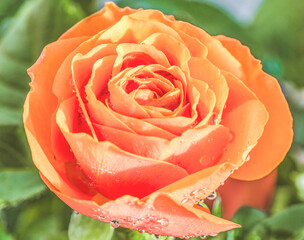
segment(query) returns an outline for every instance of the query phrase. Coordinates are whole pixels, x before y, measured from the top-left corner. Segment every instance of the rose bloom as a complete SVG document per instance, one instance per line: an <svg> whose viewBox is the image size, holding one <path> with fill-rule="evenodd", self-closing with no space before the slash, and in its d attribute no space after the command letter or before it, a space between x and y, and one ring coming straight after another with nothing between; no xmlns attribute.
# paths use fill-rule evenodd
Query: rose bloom
<svg viewBox="0 0 304 240"><path fill-rule="evenodd" d="M287 104L276 79L263 72L260 62L251 55L249 49L236 40L223 36L211 36L201 29L155 10L120 8L112 3L106 3L105 8L83 20L64 33L57 41L46 46L37 62L28 70L31 80L31 88L24 106L24 123L34 162L40 172L41 178L54 193L77 212L105 222L112 222L113 227L119 226L156 234L182 237L210 235L238 227L239 225L212 215L209 209L196 205L204 200L229 178L237 182L257 180L271 173L283 159L289 148L292 140L292 118ZM224 198L230 194L223 191ZM231 201L239 198L234 195ZM260 198L259 192L253 192Z"/></svg>

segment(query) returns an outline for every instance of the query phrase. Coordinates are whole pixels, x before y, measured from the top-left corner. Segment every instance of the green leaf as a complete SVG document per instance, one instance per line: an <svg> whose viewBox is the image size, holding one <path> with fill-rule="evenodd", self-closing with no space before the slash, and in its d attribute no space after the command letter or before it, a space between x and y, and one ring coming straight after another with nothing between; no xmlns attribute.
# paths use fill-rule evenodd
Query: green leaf
<svg viewBox="0 0 304 240"><path fill-rule="evenodd" d="M140 233L137 231L129 231L129 233L127 239L132 240L155 240L158 239L154 236L156 235L145 233ZM159 240L169 240L170 238L171 237L163 236L159 236Z"/></svg>
<svg viewBox="0 0 304 240"><path fill-rule="evenodd" d="M0 201L8 205L14 205L22 201L27 199L41 194L45 190L45 186L42 182L39 176L36 172L25 170L3 170L3 168L0 172L0 180L1 184L0 189Z"/></svg>
<svg viewBox="0 0 304 240"><path fill-rule="evenodd" d="M297 240L304 240L304 228L302 229L298 232L297 232L293 235L292 239Z"/></svg>
<svg viewBox="0 0 304 240"><path fill-rule="evenodd" d="M218 197L214 200L212 207L212 212L211 210L212 215L214 215L221 218L222 216L222 207L221 200L220 196L216 196Z"/></svg>
<svg viewBox="0 0 304 240"><path fill-rule="evenodd" d="M292 177L294 180L297 192L297 194L298 198L302 201L304 201L304 173L294 173L292 176Z"/></svg>
<svg viewBox="0 0 304 240"><path fill-rule="evenodd" d="M95 240L111 240L114 230L110 225L110 224L102 222L86 216L74 213L73 212L71 219L68 232L69 238L71 240L82 240L86 239Z"/></svg>
<svg viewBox="0 0 304 240"><path fill-rule="evenodd" d="M283 67L283 79L290 80L299 86L304 86L303 76L304 74L304 44L303 40L304 36L304 29L303 25L304 19L304 2L301 0L265 0L261 6L256 17L256 19L250 31L255 40L252 46L254 48L258 58L263 59L272 59L281 63Z"/></svg>
<svg viewBox="0 0 304 240"><path fill-rule="evenodd" d="M28 85L29 79L25 70L32 65L39 55L45 45L50 42L55 40L67 29L84 16L83 12L74 4L68 0L54 0L50 1L38 0L29 0L24 3L13 20L8 27L0 43L0 125L11 125L22 124L21 114L25 96L29 89Z"/></svg>
<svg viewBox="0 0 304 240"><path fill-rule="evenodd" d="M0 219L0 239L3 240L14 240L14 238L9 234L8 234L4 225L1 221Z"/></svg>
<svg viewBox="0 0 304 240"><path fill-rule="evenodd" d="M0 127L0 168L9 167L15 168L25 166L33 166L31 159L30 153L25 135L24 130L22 126L9 126L5 127Z"/></svg>
<svg viewBox="0 0 304 240"><path fill-rule="evenodd" d="M14 240L14 238L10 235L5 232L5 231L0 228L0 239L3 240Z"/></svg>
<svg viewBox="0 0 304 240"><path fill-rule="evenodd" d="M304 204L297 204L299 205L294 205L272 216L261 221L252 228L248 235L246 239L252 239L256 236L260 236L262 240L263 239L286 239L292 237L296 233L300 233L304 228L303 221L304 223Z"/></svg>
<svg viewBox="0 0 304 240"><path fill-rule="evenodd" d="M294 134L295 132L294 139L294 143L298 144L303 147L304 147L304 109L299 107L291 106L293 109L292 108L292 113L294 121ZM300 69L299 71L301 71Z"/></svg>
<svg viewBox="0 0 304 240"><path fill-rule="evenodd" d="M34 199L25 203L18 207L20 210L17 214L17 220L10 219L12 231L16 234L18 240L68 240L68 235L67 230L70 217L71 213L71 209L66 205L55 195L49 192L38 199ZM8 211L6 214L7 217L11 217L12 213Z"/></svg>
<svg viewBox="0 0 304 240"><path fill-rule="evenodd" d="M239 224L243 227L242 228L233 230L233 231L228 232L228 236L226 237L230 240L239 239L245 239L246 234L257 224L264 219L265 219L266 215L261 211L257 209L250 207L245 206L239 209L234 216L231 221Z"/></svg>
<svg viewBox="0 0 304 240"><path fill-rule="evenodd" d="M81 7L87 14L91 14L99 10L103 7L103 3L105 2L98 0L74 0L74 2L78 3Z"/></svg>
<svg viewBox="0 0 304 240"><path fill-rule="evenodd" d="M120 0L116 2L120 6L129 6L133 8L157 9L167 14L173 14L177 19L186 21L191 23L197 26L202 28L211 34L223 34L236 37L244 36L246 33L242 27L227 14L222 10L210 4L197 0L147 0L143 1L133 0Z"/></svg>
<svg viewBox="0 0 304 240"><path fill-rule="evenodd" d="M290 185L284 185L280 186L277 188L273 203L271 207L271 213L274 214L278 213L282 211L288 207L291 203L293 199L292 199L296 194L293 185L289 184Z"/></svg>
<svg viewBox="0 0 304 240"><path fill-rule="evenodd" d="M249 229L254 225L260 221L266 218L266 214L263 212L255 208L245 206L239 209L232 219L232 221L237 223L241 224L243 229Z"/></svg>
<svg viewBox="0 0 304 240"><path fill-rule="evenodd" d="M0 5L0 38L3 33L8 25L12 17L24 1L25 0L1 0Z"/></svg>
<svg viewBox="0 0 304 240"><path fill-rule="evenodd" d="M17 10L20 5L24 0L1 0L0 5L0 21L9 16L13 15L16 10Z"/></svg>
<svg viewBox="0 0 304 240"><path fill-rule="evenodd" d="M265 222L267 226L271 231L284 232L288 232L293 233L299 231L304 228L304 204L297 204L299 205L294 205L283 211L265 220Z"/></svg>
<svg viewBox="0 0 304 240"><path fill-rule="evenodd" d="M13 8L15 12L17 9L16 5L18 2L18 12L9 23L0 39L0 139L0 166L7 166L11 167L28 165L30 157L27 142L26 144L22 122L22 118L23 106L26 95L29 90L29 78L26 71L36 60L45 45L52 41L56 40L59 36L76 22L84 17L84 14L80 8L70 0L53 0L49 1L41 0L30 0L26 1L20 6L23 1L11 0L1 0L0 8L2 16L6 15L6 10Z"/></svg>

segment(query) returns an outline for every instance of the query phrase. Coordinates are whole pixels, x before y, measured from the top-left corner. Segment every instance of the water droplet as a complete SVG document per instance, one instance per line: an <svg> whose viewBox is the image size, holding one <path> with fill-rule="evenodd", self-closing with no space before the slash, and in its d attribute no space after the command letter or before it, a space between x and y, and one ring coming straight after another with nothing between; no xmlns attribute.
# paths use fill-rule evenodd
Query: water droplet
<svg viewBox="0 0 304 240"><path fill-rule="evenodd" d="M142 229L141 229L136 230L140 233L144 233L145 231Z"/></svg>
<svg viewBox="0 0 304 240"><path fill-rule="evenodd" d="M78 215L81 213L75 211L75 214Z"/></svg>
<svg viewBox="0 0 304 240"><path fill-rule="evenodd" d="M40 54L40 59L43 60L44 59L46 55L45 56L45 52L42 52L41 56Z"/></svg>
<svg viewBox="0 0 304 240"><path fill-rule="evenodd" d="M135 218L133 217L129 217L129 216L125 218L124 217L124 221L127 223L131 223L134 224L135 222Z"/></svg>
<svg viewBox="0 0 304 240"><path fill-rule="evenodd" d="M110 213L109 212L105 210L101 210L100 215L102 216L106 216Z"/></svg>
<svg viewBox="0 0 304 240"><path fill-rule="evenodd" d="M161 224L161 225L165 227L169 225L169 220L166 218L162 218L156 221Z"/></svg>
<svg viewBox="0 0 304 240"><path fill-rule="evenodd" d="M210 234L210 236L214 237L218 235L219 234Z"/></svg>
<svg viewBox="0 0 304 240"><path fill-rule="evenodd" d="M151 211L155 210L154 206L150 205L148 205L147 208L149 210L153 210Z"/></svg>
<svg viewBox="0 0 304 240"><path fill-rule="evenodd" d="M191 237L187 236L184 236L184 239L189 239Z"/></svg>
<svg viewBox="0 0 304 240"><path fill-rule="evenodd" d="M207 197L207 199L212 200L214 200L217 196L217 194L215 190L212 194Z"/></svg>
<svg viewBox="0 0 304 240"><path fill-rule="evenodd" d="M250 159L250 155L248 154L245 159L245 161L249 161Z"/></svg>
<svg viewBox="0 0 304 240"><path fill-rule="evenodd" d="M207 164L205 163L210 163L211 161L211 157L207 155L205 155L200 158L200 163L203 165Z"/></svg>
<svg viewBox="0 0 304 240"><path fill-rule="evenodd" d="M217 113L213 113L212 117L211 115L210 123L216 125L218 125L220 123L221 119L221 118Z"/></svg>
<svg viewBox="0 0 304 240"><path fill-rule="evenodd" d="M199 237L202 239L205 239L206 237L207 236L203 235Z"/></svg>
<svg viewBox="0 0 304 240"><path fill-rule="evenodd" d="M121 225L120 224L118 221L114 220L112 222L111 220L111 224L110 222L112 228L117 228Z"/></svg>
<svg viewBox="0 0 304 240"><path fill-rule="evenodd" d="M234 133L230 131L229 136L229 142L233 142L235 138L235 134Z"/></svg>
<svg viewBox="0 0 304 240"><path fill-rule="evenodd" d="M180 142L183 143L187 140L185 139L181 139Z"/></svg>
<svg viewBox="0 0 304 240"><path fill-rule="evenodd" d="M98 220L102 220L106 218L103 216L98 216Z"/></svg>
<svg viewBox="0 0 304 240"><path fill-rule="evenodd" d="M200 189L195 189L197 190L193 190L190 194L190 196L196 196L200 191Z"/></svg>

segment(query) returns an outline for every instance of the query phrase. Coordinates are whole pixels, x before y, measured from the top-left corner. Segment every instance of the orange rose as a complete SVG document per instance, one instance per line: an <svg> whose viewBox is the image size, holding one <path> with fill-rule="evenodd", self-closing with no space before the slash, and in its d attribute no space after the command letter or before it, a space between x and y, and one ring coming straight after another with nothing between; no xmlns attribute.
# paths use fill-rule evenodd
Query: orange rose
<svg viewBox="0 0 304 240"><path fill-rule="evenodd" d="M222 36L212 37L201 29L187 23L175 20L173 16L167 16L156 10L136 10L128 8L118 8L114 3L107 3L105 8L80 22L63 34L57 41L46 46L39 59L28 71L32 79L30 92L27 97L24 108L24 123L33 158L42 178L49 188L71 207L81 213L100 220L131 229L137 229L156 234L180 237L208 235L235 228L240 225L212 216L209 211L196 205L214 191L237 169L231 177L241 180L254 180L267 175L281 162L290 146L292 137L292 120L289 109L276 79L263 72L259 61L253 58L248 49L235 40Z"/></svg>

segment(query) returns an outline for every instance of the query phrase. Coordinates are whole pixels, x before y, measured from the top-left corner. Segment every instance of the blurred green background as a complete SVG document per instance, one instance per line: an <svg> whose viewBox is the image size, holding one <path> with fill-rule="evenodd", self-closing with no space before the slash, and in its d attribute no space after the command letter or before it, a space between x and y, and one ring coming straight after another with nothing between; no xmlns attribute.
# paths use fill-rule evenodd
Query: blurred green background
<svg viewBox="0 0 304 240"><path fill-rule="evenodd" d="M75 213L46 188L42 182L32 162L22 123L22 106L29 88L28 84L30 80L25 70L33 64L46 44L55 40L76 22L103 7L104 1L98 0L0 0L0 7L0 240L68 240L91 240L100 239L104 240L155 239L153 235L137 233L120 228L114 230L108 225ZM244 44L249 46L254 56L262 60L264 70L278 79L287 98L294 118L294 143L286 159L280 166L276 195L269 212L265 213L246 206L237 212L233 220L243 225L242 229L230 231L209 239L224 239L232 240L243 239L257 240L262 239L304 239L304 72L304 0L156 0L123 0L115 2L120 6L129 6L135 8L154 8L173 15L178 19L187 21L206 30L213 35L222 34L239 39ZM219 199L214 214L221 215ZM175 238L159 237L172 240Z"/></svg>

